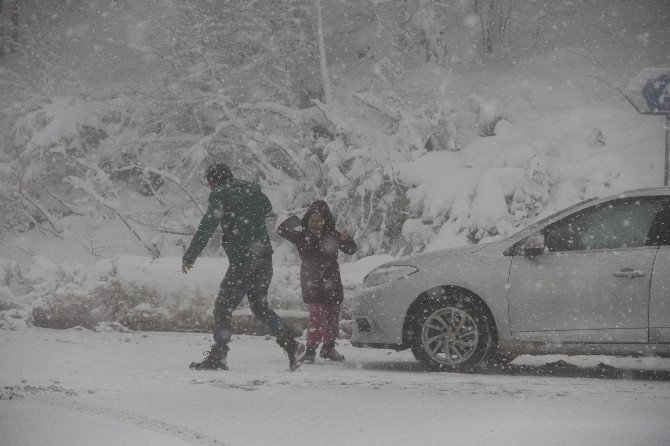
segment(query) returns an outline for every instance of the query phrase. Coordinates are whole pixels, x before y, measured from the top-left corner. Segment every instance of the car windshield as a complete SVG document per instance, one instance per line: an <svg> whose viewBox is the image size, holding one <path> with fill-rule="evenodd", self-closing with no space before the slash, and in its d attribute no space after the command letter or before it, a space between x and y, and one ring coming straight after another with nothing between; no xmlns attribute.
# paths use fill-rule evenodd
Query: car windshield
<svg viewBox="0 0 670 446"><path fill-rule="evenodd" d="M579 208L585 204L596 200L598 198L594 197L593 198L587 199L566 208L553 213L552 214L537 221L527 226L519 228L508 237L512 237L522 231L527 231L532 232L536 229L543 227L548 221L554 218L557 214L562 213L568 213Z"/></svg>

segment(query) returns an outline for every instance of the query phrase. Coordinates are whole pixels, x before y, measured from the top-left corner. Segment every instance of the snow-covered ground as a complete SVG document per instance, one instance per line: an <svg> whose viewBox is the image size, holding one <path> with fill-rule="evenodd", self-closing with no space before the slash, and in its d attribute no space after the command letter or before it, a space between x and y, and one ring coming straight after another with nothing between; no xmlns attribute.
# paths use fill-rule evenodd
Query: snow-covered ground
<svg viewBox="0 0 670 446"><path fill-rule="evenodd" d="M235 336L229 358L230 371L196 372L186 366L210 346L210 335L185 333L95 332L84 330L51 330L34 328L0 333L0 445L253 445L274 444L309 445L332 444L365 445L435 444L500 445L666 445L670 443L670 359L644 358L525 356L515 360L509 370L469 375L425 372L409 353L352 348L346 340L339 344L348 361L340 364L319 361L290 373L285 356L272 339L249 336Z"/></svg>
<svg viewBox="0 0 670 446"><path fill-rule="evenodd" d="M185 40L184 71L175 71L149 54L181 48L181 40L155 33L187 18L191 2L124 2L18 2L26 48L0 59L0 365L0 445L343 444L670 445L670 359L554 356L518 358L509 370L470 375L426 373L410 353L356 349L341 339L344 364L317 363L290 374L285 356L271 338L236 336L226 372L193 372L186 366L210 346L210 334L133 332L124 327L159 330L208 329L215 294L228 263L214 241L187 276L180 273L181 257L209 193L201 173L208 159L237 159L230 143L247 141L225 125L231 117L218 114L219 86L199 65L205 39ZM670 66L669 1L586 0L559 2L527 2L535 41L529 53L516 38L505 51L475 58L463 44L480 29L476 18L454 16L443 41L450 60L426 63L422 48L392 17L404 18L400 1L324 1L329 58L336 101L318 110L333 119L332 140L304 140L304 122L297 131L275 117L277 92L261 93L262 75L241 81L229 102L270 147L278 145L288 154L286 171L257 174L283 157L264 151L260 165L246 165L243 157L233 166L244 179L261 181L279 217L301 212L317 189L338 212L338 225L357 232L358 257L341 259L346 307L367 271L397 256L501 238L579 200L663 183L664 118L639 115L619 93L642 68ZM299 260L294 248L274 238L274 275L268 300L285 315L305 317L299 289ZM414 32L436 32L431 4L463 6L468 2L421 2ZM154 83L167 85L177 100L173 105L153 102ZM252 33L244 27L236 38L245 43L264 40L254 25ZM218 32L207 13L189 29ZM15 86L44 84L48 92L42 99ZM227 56L231 47L219 47L210 41L209 56ZM162 179L150 195L145 189L157 171ZM57 153L77 153L80 158L51 161ZM402 185L402 199L393 199L390 183ZM358 27L355 17L369 16L376 22ZM290 61L307 67L309 60L296 53ZM234 84L238 66L234 73L222 70L221 77ZM257 116L245 110L251 106L273 111ZM44 65L45 47L59 63ZM441 144L428 150L425 142L434 135ZM275 69L273 50L261 57ZM512 29L527 40L520 21ZM10 24L6 7L0 29ZM219 2L223 12L237 2ZM69 328L50 331L36 326ZM302 115L292 108L284 115Z"/></svg>

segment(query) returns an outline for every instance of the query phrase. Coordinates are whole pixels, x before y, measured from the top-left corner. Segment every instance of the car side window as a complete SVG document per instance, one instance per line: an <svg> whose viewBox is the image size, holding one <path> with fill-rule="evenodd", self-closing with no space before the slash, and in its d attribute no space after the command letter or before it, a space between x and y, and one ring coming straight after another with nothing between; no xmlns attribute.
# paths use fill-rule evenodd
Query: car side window
<svg viewBox="0 0 670 446"><path fill-rule="evenodd" d="M670 245L670 199L666 198L663 202L663 207L656 215L651 232L651 243L657 245Z"/></svg>
<svg viewBox="0 0 670 446"><path fill-rule="evenodd" d="M600 249L617 249L631 247L639 247L654 244L650 237L652 226L656 215L661 207L660 199L646 198L636 198L611 201L593 206L571 215L549 226L542 231L545 237L545 247L551 252Z"/></svg>

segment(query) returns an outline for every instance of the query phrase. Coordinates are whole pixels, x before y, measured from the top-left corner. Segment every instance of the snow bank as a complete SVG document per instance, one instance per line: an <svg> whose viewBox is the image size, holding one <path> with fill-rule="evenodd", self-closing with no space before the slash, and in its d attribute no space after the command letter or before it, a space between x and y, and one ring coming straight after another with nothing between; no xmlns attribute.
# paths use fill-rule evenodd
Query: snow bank
<svg viewBox="0 0 670 446"><path fill-rule="evenodd" d="M406 220L402 233L414 252L424 249L433 250L506 237L544 216L588 198L613 194L629 189L658 185L662 178L661 173L648 172L658 154L658 148L651 139L642 137L645 131L654 136L658 132L632 110L588 107L575 107L552 113L515 113L513 123L503 119L496 122L494 135L476 138L459 152L430 152L413 161L401 164L399 171L401 180L411 186L407 193L411 211L420 218Z"/></svg>
<svg viewBox="0 0 670 446"><path fill-rule="evenodd" d="M116 259L101 259L88 266L75 263L56 264L44 256L34 256L29 264L22 266L15 262L0 259L0 320L0 329L20 329L33 325L55 328L82 327L99 331L119 330L108 324L114 322L135 330L209 330L214 302L218 288L228 266L226 258L199 258L194 268L185 276L181 271L181 259L177 257L166 257L153 260L142 256L122 256ZM284 316L291 318L304 318L307 312L301 298L299 278L299 266L275 264L275 270L268 297L270 305ZM365 274L375 267L390 260L391 256L371 256L360 260L342 265L342 274L345 291L344 314L348 315L348 304L352 290L361 283ZM240 315L250 314L246 300L237 311Z"/></svg>

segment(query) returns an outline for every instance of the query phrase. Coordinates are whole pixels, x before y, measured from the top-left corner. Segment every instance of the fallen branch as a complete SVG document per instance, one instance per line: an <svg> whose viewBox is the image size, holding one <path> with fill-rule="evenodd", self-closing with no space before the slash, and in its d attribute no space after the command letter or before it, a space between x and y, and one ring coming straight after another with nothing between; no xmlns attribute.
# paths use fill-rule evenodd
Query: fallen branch
<svg viewBox="0 0 670 446"><path fill-rule="evenodd" d="M313 102L323 115L332 125L336 129L335 133L340 133L349 134L353 132L350 123L345 120L340 118L334 113L330 111L327 105L322 103L317 99L312 99L311 101Z"/></svg>
<svg viewBox="0 0 670 446"><path fill-rule="evenodd" d="M316 125L328 127L332 124L328 121L323 119L323 115L317 106L298 110L290 108L274 102L259 102L252 104L241 104L234 110L244 111L248 110L264 112L276 114L289 121L297 125L304 126L311 126Z"/></svg>
<svg viewBox="0 0 670 446"><path fill-rule="evenodd" d="M101 168L96 165L89 164L83 160L75 157L71 157L73 161L74 161L81 166L92 171L96 173L96 178L102 183L109 187L113 187L108 174L104 172Z"/></svg>
<svg viewBox="0 0 670 446"><path fill-rule="evenodd" d="M149 188L151 192L152 196L161 206L165 206L165 204L159 197L157 192L153 186L152 181L149 175L144 171L142 171L144 177L147 185Z"/></svg>
<svg viewBox="0 0 670 446"><path fill-rule="evenodd" d="M390 106L384 103L382 99L369 92L362 93L353 93L352 96L359 100L359 101L380 112L385 116L397 123L402 120L402 113L400 109L394 106Z"/></svg>
<svg viewBox="0 0 670 446"><path fill-rule="evenodd" d="M45 187L44 190L45 188L46 193L56 200L57 201L62 205L70 210L74 214L79 216L83 216L84 214L79 212L72 207L72 206L68 204L60 197L56 195L50 191Z"/></svg>
<svg viewBox="0 0 670 446"><path fill-rule="evenodd" d="M49 235L46 233L50 233L52 235L61 239L63 239L63 236L54 230L42 225L26 210L17 208L17 210L23 214L28 219L34 224L37 229L45 235Z"/></svg>
<svg viewBox="0 0 670 446"><path fill-rule="evenodd" d="M113 205L106 200L91 187L90 183L86 182L79 178L70 176L65 179L70 182L73 186L78 188L89 194L93 198L103 206L110 210L121 219L121 220L129 229L136 238L149 250L149 246L138 233L130 224L122 213Z"/></svg>
<svg viewBox="0 0 670 446"><path fill-rule="evenodd" d="M12 189L13 194L17 195L29 203L38 210L45 218L49 223L53 229L54 233L61 233L63 229L59 221L40 203L36 200L31 197L26 193L23 192L19 189Z"/></svg>
<svg viewBox="0 0 670 446"><path fill-rule="evenodd" d="M145 227L147 227L157 231L157 232L174 235L193 236L195 233L195 231L185 232L175 229L152 225L133 218L133 221Z"/></svg>
<svg viewBox="0 0 670 446"><path fill-rule="evenodd" d="M191 200L202 215L204 215L204 212L201 208L198 203L194 198L182 184L179 178L167 172L148 166L143 167L139 165L135 164L130 164L121 168L117 169L117 172L121 172L136 169L140 170L146 177L146 172L150 172L176 184Z"/></svg>

